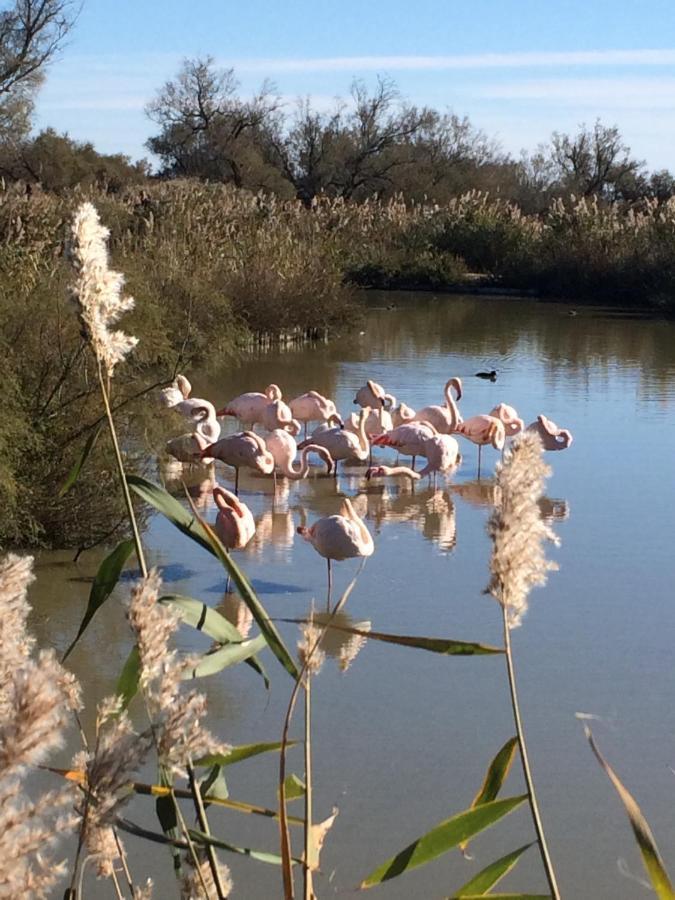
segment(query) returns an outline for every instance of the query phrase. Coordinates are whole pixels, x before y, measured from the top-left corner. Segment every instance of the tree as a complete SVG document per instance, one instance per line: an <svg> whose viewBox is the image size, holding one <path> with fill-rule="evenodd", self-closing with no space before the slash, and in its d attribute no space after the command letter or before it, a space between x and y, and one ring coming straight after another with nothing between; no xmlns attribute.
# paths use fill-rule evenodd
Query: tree
<svg viewBox="0 0 675 900"><path fill-rule="evenodd" d="M234 183L237 187L250 186L249 171L262 164L262 157L256 145L256 136L278 108L278 99L267 81L250 101L237 97L238 84L232 69L216 70L211 56L204 59L185 60L176 79L167 82L146 109L148 116L160 126L160 133L147 141L148 148L162 159L165 174L197 177Z"/></svg>
<svg viewBox="0 0 675 900"><path fill-rule="evenodd" d="M77 12L71 0L16 0L9 8L0 10L0 140L24 136L29 131L33 96L43 77L45 68L61 48L75 20Z"/></svg>
<svg viewBox="0 0 675 900"><path fill-rule="evenodd" d="M554 132L551 141L551 157L559 187L564 191L587 197L595 195L611 200L634 199L644 193L644 163L631 158L629 149L616 126L604 126L598 119L591 130L583 124L575 136Z"/></svg>

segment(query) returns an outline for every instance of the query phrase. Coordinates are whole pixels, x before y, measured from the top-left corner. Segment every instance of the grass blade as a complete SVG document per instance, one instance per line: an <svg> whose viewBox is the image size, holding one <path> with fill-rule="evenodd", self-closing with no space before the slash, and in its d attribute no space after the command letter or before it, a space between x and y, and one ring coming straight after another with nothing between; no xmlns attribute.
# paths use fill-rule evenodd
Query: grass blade
<svg viewBox="0 0 675 900"><path fill-rule="evenodd" d="M282 742L269 742L267 743L261 743L245 745L234 747L226 754L214 754L202 757L194 761L194 765L205 766L211 766L216 765L227 766L264 753L279 751L282 745ZM298 741L290 741L287 746L293 746Z"/></svg>
<svg viewBox="0 0 675 900"><path fill-rule="evenodd" d="M84 465L98 438L103 426L101 425L90 432L83 448L82 452L74 464L58 493L58 497L61 498L74 486Z"/></svg>
<svg viewBox="0 0 675 900"><path fill-rule="evenodd" d="M624 786L614 771L604 758L596 744L590 729L586 725L584 730L594 755L612 783L620 798L627 814L642 857L643 863L656 894L659 900L674 900L675 893L649 825L632 795Z"/></svg>
<svg viewBox="0 0 675 900"><path fill-rule="evenodd" d="M77 633L75 637L64 654L61 661L65 661L88 626L94 615L111 594L117 584L123 568L134 549L134 541L129 539L121 542L102 562L98 570L91 588L87 608Z"/></svg>
<svg viewBox="0 0 675 900"><path fill-rule="evenodd" d="M490 864L479 872L451 896L450 900L474 896L483 896L514 868L522 854L532 846L534 842L531 842L504 856Z"/></svg>
<svg viewBox="0 0 675 900"><path fill-rule="evenodd" d="M353 627L329 623L325 627L332 629L382 642L424 650L444 655L456 655L463 656L504 654L504 649L497 647L471 642L440 638L431 638L419 636L399 635L363 630ZM305 619L280 618L276 621L297 624L304 624L309 621Z"/></svg>
<svg viewBox="0 0 675 900"><path fill-rule="evenodd" d="M140 673L140 658L137 646L134 646L130 652L124 665L116 686L116 694L122 698L122 709L126 709L137 692L139 683Z"/></svg>
<svg viewBox="0 0 675 900"><path fill-rule="evenodd" d="M500 800L492 801L462 812L442 822L379 867L364 879L360 888L368 888L382 883L420 866L424 865L489 827L527 800L527 794Z"/></svg>
<svg viewBox="0 0 675 900"><path fill-rule="evenodd" d="M517 737L513 737L506 742L491 762L481 786L472 803L471 808L496 799L507 777L511 767L517 745ZM460 846L460 850L464 852L468 843L464 841Z"/></svg>
<svg viewBox="0 0 675 900"><path fill-rule="evenodd" d="M298 676L297 667L285 646L281 637L247 578L241 571L209 525L201 518L193 505L191 513L187 510L173 497L161 487L138 476L129 475L127 479L130 487L143 499L164 515L181 531L217 558L228 572L237 587L239 593L265 637L270 648L281 664L295 680ZM188 501L193 502L188 494Z"/></svg>
<svg viewBox="0 0 675 900"><path fill-rule="evenodd" d="M196 666L184 674L185 679L206 677L217 673L227 668L247 660L267 646L265 635L260 635L253 639L237 643L229 644L213 652L203 655Z"/></svg>

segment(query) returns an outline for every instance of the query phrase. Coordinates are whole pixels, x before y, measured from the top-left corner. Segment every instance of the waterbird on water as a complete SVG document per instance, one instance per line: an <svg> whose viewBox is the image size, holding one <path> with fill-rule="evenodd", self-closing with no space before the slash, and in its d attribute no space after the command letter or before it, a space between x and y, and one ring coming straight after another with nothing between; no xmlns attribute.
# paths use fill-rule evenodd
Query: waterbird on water
<svg viewBox="0 0 675 900"><path fill-rule="evenodd" d="M493 381L493 382L497 380L497 370L492 370L490 371L483 371L476 373L475 377L481 378L487 380Z"/></svg>

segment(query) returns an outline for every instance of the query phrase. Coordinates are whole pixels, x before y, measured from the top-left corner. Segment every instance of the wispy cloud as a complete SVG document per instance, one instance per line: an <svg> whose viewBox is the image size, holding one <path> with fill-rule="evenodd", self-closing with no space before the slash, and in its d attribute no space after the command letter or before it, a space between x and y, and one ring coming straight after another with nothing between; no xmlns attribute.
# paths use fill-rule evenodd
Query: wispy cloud
<svg viewBox="0 0 675 900"><path fill-rule="evenodd" d="M469 92L476 98L493 100L538 101L564 106L570 105L576 108L591 108L599 112L603 109L623 110L632 109L675 109L675 77L658 78L570 78L546 79L493 83L477 87Z"/></svg>
<svg viewBox="0 0 675 900"><path fill-rule="evenodd" d="M296 72L369 71L405 71L475 69L568 67L611 66L666 66L675 65L675 49L641 49L637 50L613 50L495 53L468 55L445 55L441 56L403 55L393 56L381 55L344 57L243 59L230 62L236 71L268 73Z"/></svg>

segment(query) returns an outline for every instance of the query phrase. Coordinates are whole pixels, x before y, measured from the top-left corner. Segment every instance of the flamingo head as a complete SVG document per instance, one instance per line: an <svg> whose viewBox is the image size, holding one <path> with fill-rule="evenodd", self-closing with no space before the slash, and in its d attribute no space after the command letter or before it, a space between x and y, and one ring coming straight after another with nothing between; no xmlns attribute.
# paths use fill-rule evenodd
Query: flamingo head
<svg viewBox="0 0 675 900"><path fill-rule="evenodd" d="M381 386L371 380L367 380L367 385L373 397L377 403L384 407L386 403L386 399L387 395L384 392Z"/></svg>
<svg viewBox="0 0 675 900"><path fill-rule="evenodd" d="M281 400L282 398L282 392L278 385L272 383L267 386L264 393L270 401Z"/></svg>
<svg viewBox="0 0 675 900"><path fill-rule="evenodd" d="M191 384L187 378L183 374L178 374L175 379L175 385L180 391L184 399L188 399L190 395L192 389Z"/></svg>
<svg viewBox="0 0 675 900"><path fill-rule="evenodd" d="M372 466L368 468L365 474L366 479L369 480L375 477L381 477L385 475L385 467L381 465L376 466Z"/></svg>
<svg viewBox="0 0 675 900"><path fill-rule="evenodd" d="M295 419L292 419L291 422L285 425L285 430L293 436L297 436L300 432L302 427L299 421Z"/></svg>
<svg viewBox="0 0 675 900"><path fill-rule="evenodd" d="M496 450L502 450L504 446L506 437L504 423L497 419L495 419L490 425L488 436L488 441Z"/></svg>
<svg viewBox="0 0 675 900"><path fill-rule="evenodd" d="M448 382L448 387L453 388L456 394L456 400L459 401L462 399L462 380L458 377L452 377Z"/></svg>

